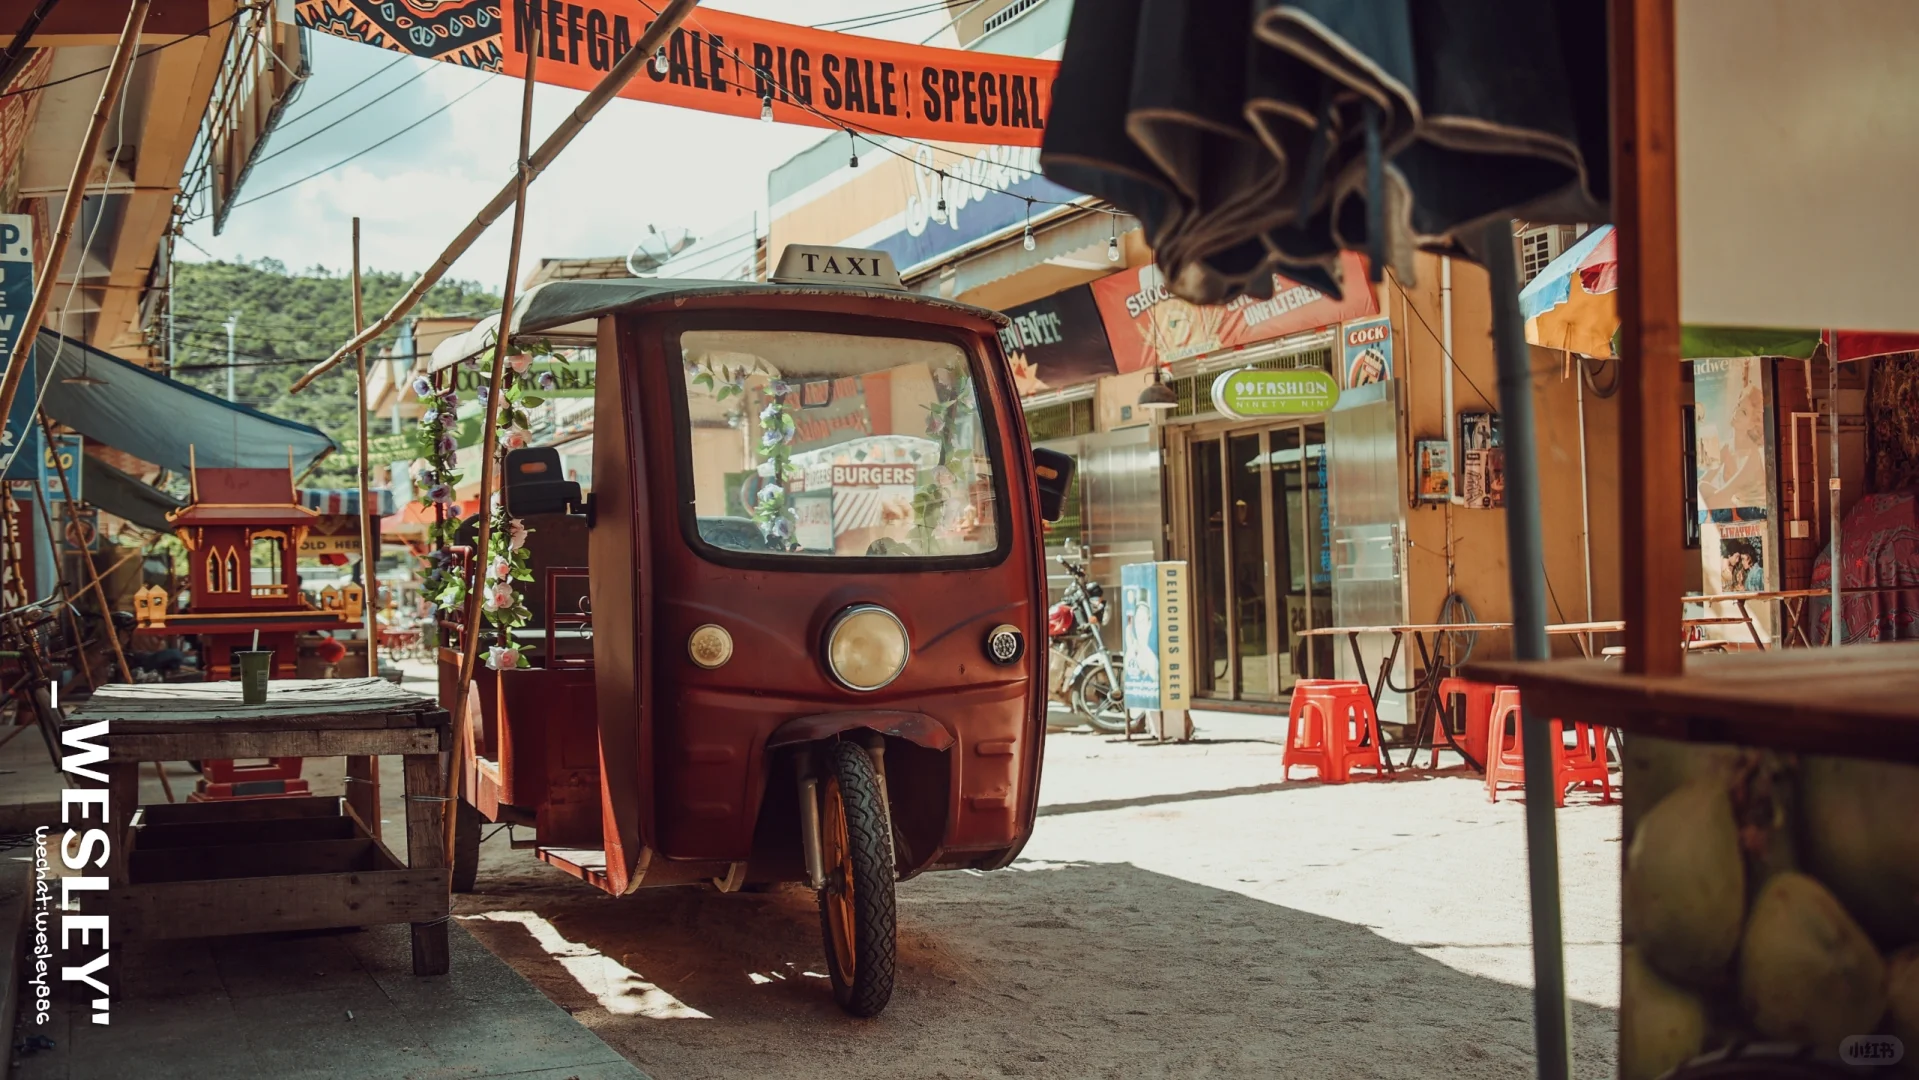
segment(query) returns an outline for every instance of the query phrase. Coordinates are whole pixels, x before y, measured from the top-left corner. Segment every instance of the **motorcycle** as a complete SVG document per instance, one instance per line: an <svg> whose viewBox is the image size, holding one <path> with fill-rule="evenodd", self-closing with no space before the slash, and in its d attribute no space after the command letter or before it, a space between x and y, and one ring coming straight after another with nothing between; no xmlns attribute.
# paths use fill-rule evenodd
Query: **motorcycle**
<svg viewBox="0 0 1919 1080"><path fill-rule="evenodd" d="M1089 579L1086 562L1076 558L1078 550L1071 548L1056 559L1074 578L1048 614L1049 648L1063 661L1066 672L1063 685L1067 702L1076 714L1083 716L1096 730L1114 734L1125 733L1130 723L1137 731L1139 724L1124 707L1123 655L1105 646L1102 630L1110 611L1100 582Z"/></svg>

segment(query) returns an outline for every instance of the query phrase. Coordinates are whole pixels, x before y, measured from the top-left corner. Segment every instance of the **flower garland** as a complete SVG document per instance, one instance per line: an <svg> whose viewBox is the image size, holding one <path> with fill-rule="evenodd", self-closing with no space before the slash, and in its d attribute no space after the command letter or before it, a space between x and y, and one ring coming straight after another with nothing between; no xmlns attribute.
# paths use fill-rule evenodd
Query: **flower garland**
<svg viewBox="0 0 1919 1080"><path fill-rule="evenodd" d="M517 583L533 580L526 543L530 529L509 514L498 493L489 499L489 540L482 565L481 612L497 640L488 647L486 663L494 671L530 666L513 634L531 619ZM416 394L433 405L422 417L415 441L427 464L420 481L428 488L421 504L450 506L460 478L453 468L458 449L457 395L451 390L435 396L431 382L424 375L414 381ZM537 356L565 363L566 358L541 341L507 357L496 424L499 465L507 452L528 447L532 437L529 410L545 403L534 391L556 388L557 376L549 369L527 377ZM446 514L430 534L436 545L429 562L426 590L437 606L447 610L462 606L467 596L464 575L456 572L446 546L455 540L461 521ZM477 387L477 399L483 408L489 403L489 387ZM470 358L463 365L477 372L477 362Z"/></svg>
<svg viewBox="0 0 1919 1080"><path fill-rule="evenodd" d="M969 373L958 372L949 388L943 379L936 382L935 402L928 406L927 434L939 443L939 463L921 482L914 495L915 536L922 554L936 554L940 548L939 536L955 534L969 504L952 500L973 473L969 419L973 411L973 398ZM967 447L960 446L957 439L963 432L969 436Z"/></svg>
<svg viewBox="0 0 1919 1080"><path fill-rule="evenodd" d="M765 389L765 403L760 412L762 462L758 469L764 480L758 491L751 513L768 543L789 551L796 547L797 517L787 485L798 478L799 469L791 464L791 445L797 437L797 425L792 406L786 401L791 389L785 381L774 378Z"/></svg>

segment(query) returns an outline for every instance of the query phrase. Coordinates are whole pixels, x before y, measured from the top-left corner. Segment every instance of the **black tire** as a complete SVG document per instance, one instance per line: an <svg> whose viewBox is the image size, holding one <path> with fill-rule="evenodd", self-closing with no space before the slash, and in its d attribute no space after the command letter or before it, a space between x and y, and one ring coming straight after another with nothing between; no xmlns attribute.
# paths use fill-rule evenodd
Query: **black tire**
<svg viewBox="0 0 1919 1080"><path fill-rule="evenodd" d="M474 890L477 876L483 818L475 807L463 800L455 800L456 817L451 879L451 890L456 893L469 893Z"/></svg>
<svg viewBox="0 0 1919 1080"><path fill-rule="evenodd" d="M1083 668L1074 683L1071 694L1073 709L1099 731L1108 734L1125 734L1130 726L1136 731L1143 730L1143 716L1136 721L1124 705L1123 688L1114 687L1105 669L1097 664L1090 664ZM1123 662L1116 658L1112 661L1117 669Z"/></svg>
<svg viewBox="0 0 1919 1080"><path fill-rule="evenodd" d="M822 932L834 998L846 1012L859 1017L876 1017L889 1002L895 978L896 944L895 870L892 850L890 817L872 761L864 749L850 742L838 742L825 749L827 773L820 787L822 845L827 881L819 893Z"/></svg>

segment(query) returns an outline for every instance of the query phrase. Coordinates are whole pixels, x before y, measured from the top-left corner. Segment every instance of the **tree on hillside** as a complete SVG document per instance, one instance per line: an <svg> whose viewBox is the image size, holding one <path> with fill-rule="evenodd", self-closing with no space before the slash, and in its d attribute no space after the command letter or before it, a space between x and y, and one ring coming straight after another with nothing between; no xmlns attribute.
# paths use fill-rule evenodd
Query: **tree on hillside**
<svg viewBox="0 0 1919 1080"><path fill-rule="evenodd" d="M173 280L175 378L223 398L226 392L227 318L238 312L234 341L236 400L271 414L314 425L347 449L357 442L353 364L337 367L298 395L288 395L287 388L313 363L325 357L352 335L351 277L319 267L293 273L277 260L263 259L250 263L176 263ZM417 316L496 313L501 299L472 281L442 280L413 311ZM411 275L367 270L363 275L364 309L369 320L384 312L412 281ZM351 454L330 454L303 483L321 487L348 487L356 483ZM390 331L368 352L371 360L380 344L390 346L398 331Z"/></svg>

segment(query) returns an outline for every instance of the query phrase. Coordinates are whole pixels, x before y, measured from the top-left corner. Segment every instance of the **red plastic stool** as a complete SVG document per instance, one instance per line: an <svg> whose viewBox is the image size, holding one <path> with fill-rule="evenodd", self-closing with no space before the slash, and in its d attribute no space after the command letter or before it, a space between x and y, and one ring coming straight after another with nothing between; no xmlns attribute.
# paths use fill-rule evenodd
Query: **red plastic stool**
<svg viewBox="0 0 1919 1080"><path fill-rule="evenodd" d="M1356 681L1315 680L1299 683L1294 690L1287 750L1282 757L1283 777L1296 765L1314 765L1322 782L1343 783L1350 780L1353 766L1370 767L1375 773L1384 772L1379 726L1371 695L1365 684Z"/></svg>
<svg viewBox="0 0 1919 1080"><path fill-rule="evenodd" d="M1450 724L1452 699L1456 696L1464 696L1463 728L1454 734L1455 741L1463 748L1468 756L1484 765L1487 760L1487 735L1489 719L1498 686L1455 676L1442 679L1437 690L1439 723L1446 724L1448 732L1453 732ZM1437 768L1439 751L1444 742L1443 737L1435 730L1432 746L1431 768Z"/></svg>
<svg viewBox="0 0 1919 1080"><path fill-rule="evenodd" d="M1564 722L1555 718L1551 723L1555 806L1564 807L1567 787L1599 785L1603 803L1610 804L1612 800L1606 750L1606 729L1602 726L1574 721L1574 746L1564 746ZM1500 783L1524 785L1523 735L1520 730L1520 693L1516 687L1501 686L1496 690L1486 729L1487 764L1486 775L1489 800L1496 802ZM1510 736L1506 730L1509 719L1512 729Z"/></svg>

